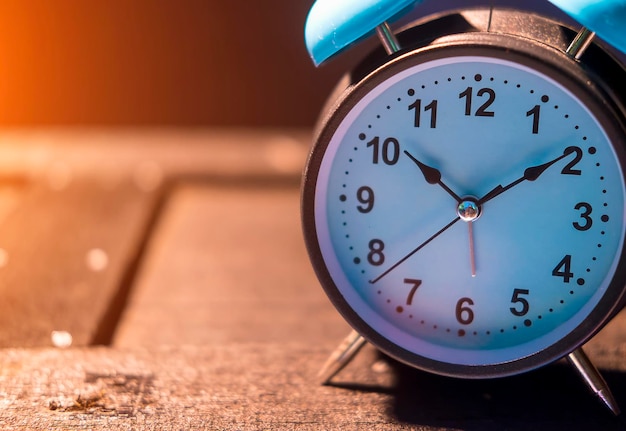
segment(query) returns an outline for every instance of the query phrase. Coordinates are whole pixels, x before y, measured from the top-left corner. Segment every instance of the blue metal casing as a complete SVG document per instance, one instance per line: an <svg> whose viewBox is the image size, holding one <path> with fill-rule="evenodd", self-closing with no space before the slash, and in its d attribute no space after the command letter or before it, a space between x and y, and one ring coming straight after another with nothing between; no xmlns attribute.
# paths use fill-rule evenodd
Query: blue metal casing
<svg viewBox="0 0 626 431"><path fill-rule="evenodd" d="M305 42L310 55L314 63L318 65L339 52L353 43L371 34L377 26L386 21L391 21L395 17L399 17L422 0L317 0L313 5L309 13L305 27Z"/></svg>
<svg viewBox="0 0 626 431"><path fill-rule="evenodd" d="M422 0L317 0L312 6L305 24L305 44L315 65L319 65L356 42L372 34L378 26L384 22L400 18ZM626 0L548 0L619 50L626 53Z"/></svg>
<svg viewBox="0 0 626 431"><path fill-rule="evenodd" d="M600 37L621 51L626 53L626 0L548 0L561 9L583 25L596 33Z"/></svg>

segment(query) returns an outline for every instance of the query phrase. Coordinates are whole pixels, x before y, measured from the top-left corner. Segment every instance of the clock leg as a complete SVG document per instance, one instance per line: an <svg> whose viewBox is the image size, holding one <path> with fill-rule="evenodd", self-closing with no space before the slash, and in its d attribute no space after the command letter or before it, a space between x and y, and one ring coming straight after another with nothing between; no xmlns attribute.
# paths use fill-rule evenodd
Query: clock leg
<svg viewBox="0 0 626 431"><path fill-rule="evenodd" d="M616 416L620 415L620 410L606 382L598 370L590 360L582 348L578 348L567 356L568 361L575 367L587 385L592 391Z"/></svg>
<svg viewBox="0 0 626 431"><path fill-rule="evenodd" d="M338 373L354 358L361 348L365 345L366 341L360 334L353 330L350 333L332 353L323 366L318 375L323 385L328 384L333 377Z"/></svg>

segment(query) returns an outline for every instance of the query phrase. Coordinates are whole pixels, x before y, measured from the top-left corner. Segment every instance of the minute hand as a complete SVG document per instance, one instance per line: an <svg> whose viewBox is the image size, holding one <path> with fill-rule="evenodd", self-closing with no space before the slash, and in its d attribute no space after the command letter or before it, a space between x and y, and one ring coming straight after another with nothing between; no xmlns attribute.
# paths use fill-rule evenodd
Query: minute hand
<svg viewBox="0 0 626 431"><path fill-rule="evenodd" d="M554 164L576 151L574 147L567 147L562 155L546 163L539 165L526 168L522 177L505 186L499 185L494 188L478 201L478 205L481 205L526 180L529 181L534 181L545 171Z"/></svg>

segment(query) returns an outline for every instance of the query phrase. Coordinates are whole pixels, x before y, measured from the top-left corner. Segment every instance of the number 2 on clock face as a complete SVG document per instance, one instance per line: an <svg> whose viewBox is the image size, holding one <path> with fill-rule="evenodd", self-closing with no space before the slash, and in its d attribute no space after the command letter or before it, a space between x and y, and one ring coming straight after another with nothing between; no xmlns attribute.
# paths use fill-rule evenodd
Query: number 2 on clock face
<svg viewBox="0 0 626 431"><path fill-rule="evenodd" d="M494 57L465 55L431 60L416 64L378 81L338 117L320 164L315 189L315 226L320 249L330 275L345 301L378 333L404 349L431 359L466 365L486 365L514 360L548 347L577 327L597 304L615 271L623 244L624 194L623 175L615 151L600 120L593 115L579 96L547 75L516 62Z"/></svg>

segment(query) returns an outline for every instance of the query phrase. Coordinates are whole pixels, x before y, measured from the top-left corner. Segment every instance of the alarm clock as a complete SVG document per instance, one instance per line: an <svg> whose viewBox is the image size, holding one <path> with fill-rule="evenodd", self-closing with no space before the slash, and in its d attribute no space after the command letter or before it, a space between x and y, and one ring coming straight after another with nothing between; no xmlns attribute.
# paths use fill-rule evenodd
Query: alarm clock
<svg viewBox="0 0 626 431"><path fill-rule="evenodd" d="M591 388L616 414L619 410L606 384L581 348L625 305L626 139L626 71L604 43L594 41L594 32L585 27L579 31L537 14L491 7L445 12L393 29L387 24L414 6L414 1L331 2L318 0L307 17L306 44L316 65L321 63L375 31L382 44L344 76L322 115L304 173L302 191L302 219L305 242L318 279L333 304L354 330L329 360L322 373L327 383L367 341L393 358L421 370L461 378L493 378L522 373L567 357L583 375ZM626 46L623 30L601 23L588 9L583 12L599 34L619 48ZM607 22L626 21L624 7Z"/></svg>

